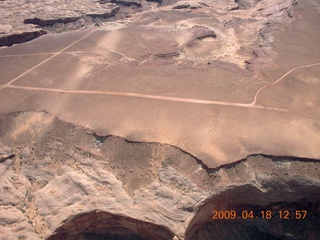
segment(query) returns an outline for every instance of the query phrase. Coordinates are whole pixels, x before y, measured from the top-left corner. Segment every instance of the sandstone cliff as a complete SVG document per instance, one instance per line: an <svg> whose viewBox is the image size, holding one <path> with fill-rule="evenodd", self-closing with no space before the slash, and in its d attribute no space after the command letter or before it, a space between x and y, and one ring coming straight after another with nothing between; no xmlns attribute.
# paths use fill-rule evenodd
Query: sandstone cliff
<svg viewBox="0 0 320 240"><path fill-rule="evenodd" d="M1 190L0 194L1 208L1 234L6 239L28 238L33 239L94 239L93 236L110 236L130 236L134 239L171 239L175 236L187 239L211 239L213 235L217 239L241 239L254 238L283 239L290 235L298 236L302 239L317 239L320 235L319 229L313 227L319 216L320 182L320 162L316 160L287 157L265 156L257 154L232 164L214 169L207 168L200 160L176 147L157 143L131 142L119 137L111 136L97 136L89 130L60 121L45 113L28 112L0 115L0 128L1 146ZM290 220L286 222L276 217L268 221L260 218L255 220L212 220L213 210L226 210L230 208L239 212L248 209L257 213L263 209L277 212L282 209L293 211L301 209L308 210L308 216L303 220ZM31 117L33 128L24 128L23 123Z"/></svg>

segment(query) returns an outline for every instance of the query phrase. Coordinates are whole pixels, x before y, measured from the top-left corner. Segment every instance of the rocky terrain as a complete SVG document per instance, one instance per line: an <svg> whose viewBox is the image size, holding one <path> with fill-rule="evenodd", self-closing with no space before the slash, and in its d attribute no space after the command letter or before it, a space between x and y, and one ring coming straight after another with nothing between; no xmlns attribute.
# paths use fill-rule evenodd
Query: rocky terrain
<svg viewBox="0 0 320 240"><path fill-rule="evenodd" d="M1 0L0 6L0 112L0 239L92 240L101 239L141 240L276 239L320 239L319 221L320 217L320 95L320 4L314 0L256 0L218 1L204 0L189 1L167 0L77 0L73 1ZM231 212L237 216L225 217Z"/></svg>
<svg viewBox="0 0 320 240"><path fill-rule="evenodd" d="M202 18L209 18L210 15L214 20L224 23L224 28L231 28L233 33L225 32L225 34L234 34L235 28L231 26L240 21L243 24L247 24L251 35L256 33L257 27L261 27L271 19L286 19L287 21L294 18L290 8L299 4L296 0L292 0L256 1L210 1L206 0L202 1L196 1L156 0L152 1L140 0L76 0L71 2L67 0L57 1L50 0L44 1L31 0L15 1L9 1L5 0L0 2L0 46L10 46L14 44L29 41L42 35L52 32L60 32L87 28L94 25L111 27L115 28L120 24L128 26L137 23L136 18L143 18L149 14L154 13L156 8L161 7L160 12L167 12L171 10L179 10L186 13L194 11L199 14L204 14ZM174 16L179 12L171 11ZM186 22L181 26L189 24ZM244 16L249 14L249 18Z"/></svg>
<svg viewBox="0 0 320 240"><path fill-rule="evenodd" d="M98 136L89 130L60 121L46 113L27 112L29 113L14 113L0 116L0 124L7 127L0 132L1 142L1 234L6 239L115 239L116 235L128 235L133 237L124 239L209 239L213 236L217 239L316 239L320 237L319 229L314 227L319 219L320 175L320 162L316 160L285 157L254 155L232 164L212 169L204 166L200 160L176 147L158 143L134 142L115 136ZM262 209L277 211L287 209L291 211L308 210L308 216L302 220L291 219L286 222L276 217L271 220L211 220L213 209L221 210L232 209L238 211L242 209L254 210L257 214ZM21 122L27 123L31 126L23 129Z"/></svg>

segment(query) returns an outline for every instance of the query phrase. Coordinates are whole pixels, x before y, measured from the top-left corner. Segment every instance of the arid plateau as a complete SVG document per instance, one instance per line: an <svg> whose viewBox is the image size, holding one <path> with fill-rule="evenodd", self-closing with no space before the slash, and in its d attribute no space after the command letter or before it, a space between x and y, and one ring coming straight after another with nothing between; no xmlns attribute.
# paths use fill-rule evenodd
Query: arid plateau
<svg viewBox="0 0 320 240"><path fill-rule="evenodd" d="M320 1L316 0L105 0L0 0L0 239L95 240L101 239L120 240L252 240L261 239L316 240L320 238Z"/></svg>

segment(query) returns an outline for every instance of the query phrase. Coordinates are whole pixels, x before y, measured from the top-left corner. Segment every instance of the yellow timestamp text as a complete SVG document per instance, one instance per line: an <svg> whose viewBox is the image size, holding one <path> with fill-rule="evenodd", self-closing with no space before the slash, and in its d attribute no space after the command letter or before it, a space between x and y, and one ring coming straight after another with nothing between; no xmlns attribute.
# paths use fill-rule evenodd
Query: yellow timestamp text
<svg viewBox="0 0 320 240"><path fill-rule="evenodd" d="M276 217L280 219L288 220L291 219L297 219L295 220L305 219L307 216L307 210L298 210L292 211L286 210L282 210L275 212L274 212L270 210L264 210L257 212L250 210L234 211L236 210L213 210L213 214L212 219L215 220L225 220L244 219L242 220L251 219L264 219L269 220Z"/></svg>

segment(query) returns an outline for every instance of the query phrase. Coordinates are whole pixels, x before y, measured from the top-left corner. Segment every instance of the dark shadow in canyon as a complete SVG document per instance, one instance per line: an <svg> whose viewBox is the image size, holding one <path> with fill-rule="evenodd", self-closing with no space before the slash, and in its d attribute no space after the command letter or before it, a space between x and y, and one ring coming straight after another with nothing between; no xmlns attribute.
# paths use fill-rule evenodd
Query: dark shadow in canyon
<svg viewBox="0 0 320 240"><path fill-rule="evenodd" d="M54 234L46 240L59 240L63 239L66 240L70 239L79 240L98 240L102 239L115 240L145 240L149 239L160 240L165 240L172 239L174 235L170 230L165 227L148 222L146 222L128 217L113 214L103 211L96 210L71 217L64 221L63 225L56 230Z"/></svg>
<svg viewBox="0 0 320 240"><path fill-rule="evenodd" d="M186 233L186 240L204 240L208 239L225 240L252 240L259 239L276 240L280 239L297 240L313 240L320 239L320 230L318 227L318 222L320 218L320 186L311 186L306 176L304 183L300 178L300 183L293 181L286 182L291 189L295 187L297 191L287 191L274 185L272 190L264 192L254 186L250 185L231 187L219 194L209 199L200 207L198 212L190 223ZM231 217L230 212L233 211L237 214ZM213 215L216 215L216 219L213 219ZM215 209L218 213L213 213Z"/></svg>

